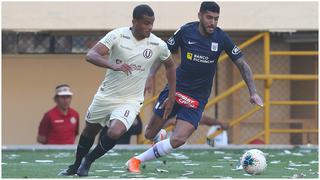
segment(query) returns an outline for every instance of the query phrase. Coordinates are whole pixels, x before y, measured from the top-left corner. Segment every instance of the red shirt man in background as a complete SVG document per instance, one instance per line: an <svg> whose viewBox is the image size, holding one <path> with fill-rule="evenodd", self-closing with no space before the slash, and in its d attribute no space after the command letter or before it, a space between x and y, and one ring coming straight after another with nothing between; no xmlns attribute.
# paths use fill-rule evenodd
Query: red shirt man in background
<svg viewBox="0 0 320 180"><path fill-rule="evenodd" d="M70 107L71 102L72 98L72 93L69 86L65 84L56 87L55 92L54 100L56 104L56 106L44 114L44 116L41 121L39 126L38 133L37 141L42 144L73 144L78 133L79 129L79 116L78 112Z"/></svg>

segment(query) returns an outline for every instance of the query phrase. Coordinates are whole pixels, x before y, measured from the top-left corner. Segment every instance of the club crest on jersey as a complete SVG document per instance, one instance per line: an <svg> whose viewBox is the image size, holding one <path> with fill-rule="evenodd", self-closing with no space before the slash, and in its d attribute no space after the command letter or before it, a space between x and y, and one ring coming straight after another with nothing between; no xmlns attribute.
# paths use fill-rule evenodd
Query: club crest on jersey
<svg viewBox="0 0 320 180"><path fill-rule="evenodd" d="M71 117L70 122L72 123L70 124L75 124L77 122L75 117Z"/></svg>
<svg viewBox="0 0 320 180"><path fill-rule="evenodd" d="M150 59L151 58L153 53L151 49L145 49L143 52L143 56L148 59Z"/></svg>
<svg viewBox="0 0 320 180"><path fill-rule="evenodd" d="M211 51L217 52L218 50L218 43L212 42L211 45Z"/></svg>

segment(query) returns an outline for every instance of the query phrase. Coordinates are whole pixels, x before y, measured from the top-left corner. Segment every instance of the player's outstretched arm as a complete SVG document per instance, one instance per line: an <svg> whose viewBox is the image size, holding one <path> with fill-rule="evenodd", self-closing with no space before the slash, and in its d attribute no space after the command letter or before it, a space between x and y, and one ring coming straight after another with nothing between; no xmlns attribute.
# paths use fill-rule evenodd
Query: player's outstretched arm
<svg viewBox="0 0 320 180"><path fill-rule="evenodd" d="M130 65L124 63L120 64L117 64L110 62L108 58L109 50L106 46L99 42L94 46L94 47L90 49L86 56L86 60L91 63L95 65L100 67L107 68L117 71L122 71L128 75L131 74L132 69Z"/></svg>
<svg viewBox="0 0 320 180"><path fill-rule="evenodd" d="M235 63L241 74L243 79L245 82L249 90L250 96L250 102L254 104L256 104L260 106L263 106L263 104L262 100L258 94L255 86L253 78L253 74L250 67L246 62L243 56L241 57L235 61L232 61Z"/></svg>
<svg viewBox="0 0 320 180"><path fill-rule="evenodd" d="M169 93L168 97L163 104L163 108L165 108L164 114L162 118L167 119L173 108L175 102L176 84L176 67L171 55L170 55L168 59L164 61L163 62L164 65L166 69L166 76L168 81Z"/></svg>

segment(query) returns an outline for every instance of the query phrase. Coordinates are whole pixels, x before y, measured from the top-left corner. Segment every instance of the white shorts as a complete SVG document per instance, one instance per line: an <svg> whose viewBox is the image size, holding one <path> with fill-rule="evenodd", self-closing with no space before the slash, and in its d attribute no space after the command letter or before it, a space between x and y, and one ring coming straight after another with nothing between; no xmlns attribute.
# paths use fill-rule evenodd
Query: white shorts
<svg viewBox="0 0 320 180"><path fill-rule="evenodd" d="M92 103L89 107L85 118L88 123L92 123L99 124L103 127L107 125L109 127L111 123L112 120L119 120L125 125L127 130L130 128L136 118L136 117L140 111L141 106L142 108L142 103L138 101L130 101L125 102L125 101L121 102L112 100L105 100L101 101L101 100L94 99Z"/></svg>

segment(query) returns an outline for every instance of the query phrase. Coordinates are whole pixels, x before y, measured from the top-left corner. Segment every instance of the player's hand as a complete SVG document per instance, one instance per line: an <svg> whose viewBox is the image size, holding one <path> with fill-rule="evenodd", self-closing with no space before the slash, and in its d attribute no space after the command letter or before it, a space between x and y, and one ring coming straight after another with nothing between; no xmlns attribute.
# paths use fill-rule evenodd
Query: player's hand
<svg viewBox="0 0 320 180"><path fill-rule="evenodd" d="M127 75L133 74L132 73L132 67L129 65L125 63L121 63L123 64L113 64L111 68L112 70L117 71L121 71L125 73Z"/></svg>
<svg viewBox="0 0 320 180"><path fill-rule="evenodd" d="M251 95L250 98L250 102L253 104L255 104L261 107L263 107L263 103L261 97L256 93L255 93Z"/></svg>
<svg viewBox="0 0 320 180"><path fill-rule="evenodd" d="M164 109L163 119L166 120L170 114L173 108L175 102L175 98L166 98L164 102L160 108L162 109L163 107Z"/></svg>
<svg viewBox="0 0 320 180"><path fill-rule="evenodd" d="M144 92L144 96L146 93L151 93L153 89L154 84L153 79L153 77L152 76L148 76L147 80L146 81Z"/></svg>

